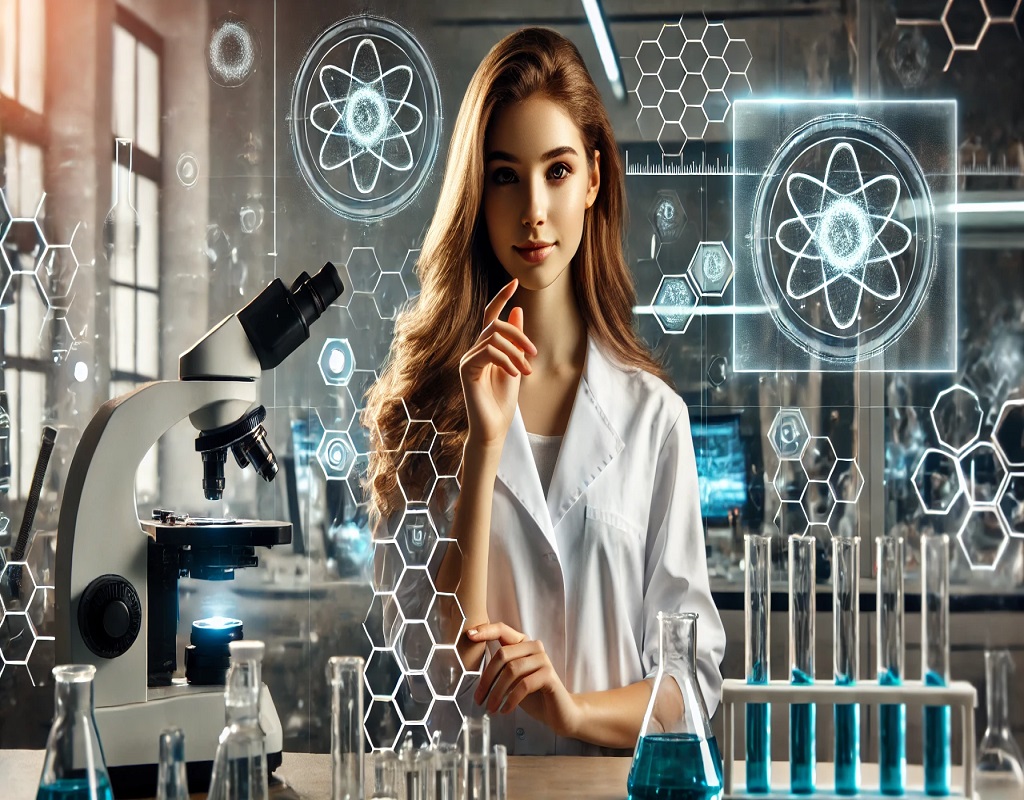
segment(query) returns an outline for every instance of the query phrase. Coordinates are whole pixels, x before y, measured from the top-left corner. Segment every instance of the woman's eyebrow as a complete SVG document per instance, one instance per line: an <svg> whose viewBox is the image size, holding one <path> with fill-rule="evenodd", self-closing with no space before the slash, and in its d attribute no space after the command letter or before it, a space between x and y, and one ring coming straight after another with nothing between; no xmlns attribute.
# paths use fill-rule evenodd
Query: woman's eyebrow
<svg viewBox="0 0 1024 800"><path fill-rule="evenodd" d="M578 156L577 151L570 146L562 146L550 150L541 155L540 161L546 161L566 155L570 155ZM520 160L512 154L505 151L496 150L488 153L485 159L486 163L497 160L505 161L518 164Z"/></svg>

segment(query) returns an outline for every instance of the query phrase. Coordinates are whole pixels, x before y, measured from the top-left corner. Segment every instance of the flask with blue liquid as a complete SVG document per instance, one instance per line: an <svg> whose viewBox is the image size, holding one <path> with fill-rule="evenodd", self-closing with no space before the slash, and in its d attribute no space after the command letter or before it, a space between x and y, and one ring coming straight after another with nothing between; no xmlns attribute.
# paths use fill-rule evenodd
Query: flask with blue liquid
<svg viewBox="0 0 1024 800"><path fill-rule="evenodd" d="M53 668L55 691L55 716L48 738L45 759L36 800L113 800L109 777L95 721L93 684L96 668L92 665L60 665Z"/></svg>
<svg viewBox="0 0 1024 800"><path fill-rule="evenodd" d="M709 717L697 678L696 657L697 613L658 613L660 658L651 698L643 722L627 781L629 800L713 800L721 796L723 785L722 760L717 742L711 730Z"/></svg>

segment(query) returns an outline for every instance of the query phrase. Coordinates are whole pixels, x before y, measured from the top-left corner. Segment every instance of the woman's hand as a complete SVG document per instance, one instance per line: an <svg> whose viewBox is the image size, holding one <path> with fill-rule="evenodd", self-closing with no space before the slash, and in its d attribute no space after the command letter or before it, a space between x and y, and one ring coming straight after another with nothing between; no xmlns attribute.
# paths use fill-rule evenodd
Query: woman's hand
<svg viewBox="0 0 1024 800"><path fill-rule="evenodd" d="M576 737L582 714L579 705L560 680L540 641L527 639L526 635L502 623L487 623L467 632L467 637L474 642L498 641L501 645L483 671L474 698L477 704L486 704L487 714L509 713L520 706L532 717L545 723L559 736Z"/></svg>
<svg viewBox="0 0 1024 800"><path fill-rule="evenodd" d="M518 398L521 374L533 371L526 357L538 352L523 330L523 313L521 308L513 308L506 323L498 317L518 286L518 280L512 280L492 299L485 309L483 330L471 348L461 359L460 372L467 409L470 437L485 446L501 445L513 419Z"/></svg>

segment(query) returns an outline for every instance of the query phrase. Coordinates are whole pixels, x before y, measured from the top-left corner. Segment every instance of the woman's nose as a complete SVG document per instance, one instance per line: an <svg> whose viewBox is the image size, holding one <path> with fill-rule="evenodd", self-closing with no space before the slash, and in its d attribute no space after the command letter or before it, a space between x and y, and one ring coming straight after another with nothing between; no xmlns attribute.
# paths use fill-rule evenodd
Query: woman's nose
<svg viewBox="0 0 1024 800"><path fill-rule="evenodd" d="M522 225L525 227L535 227L543 224L546 216L547 197L543 187L533 186L529 186L522 215Z"/></svg>

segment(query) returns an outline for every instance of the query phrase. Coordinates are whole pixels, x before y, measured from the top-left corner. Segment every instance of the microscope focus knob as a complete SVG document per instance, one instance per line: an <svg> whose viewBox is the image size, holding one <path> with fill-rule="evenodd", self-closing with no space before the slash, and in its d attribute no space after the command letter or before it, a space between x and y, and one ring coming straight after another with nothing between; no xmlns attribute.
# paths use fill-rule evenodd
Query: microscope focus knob
<svg viewBox="0 0 1024 800"><path fill-rule="evenodd" d="M96 578L87 586L79 601L78 614L79 628L84 642L93 653L101 657L111 659L124 654L134 643L141 629L142 619L142 607L137 591L129 581L119 575L108 574Z"/></svg>

